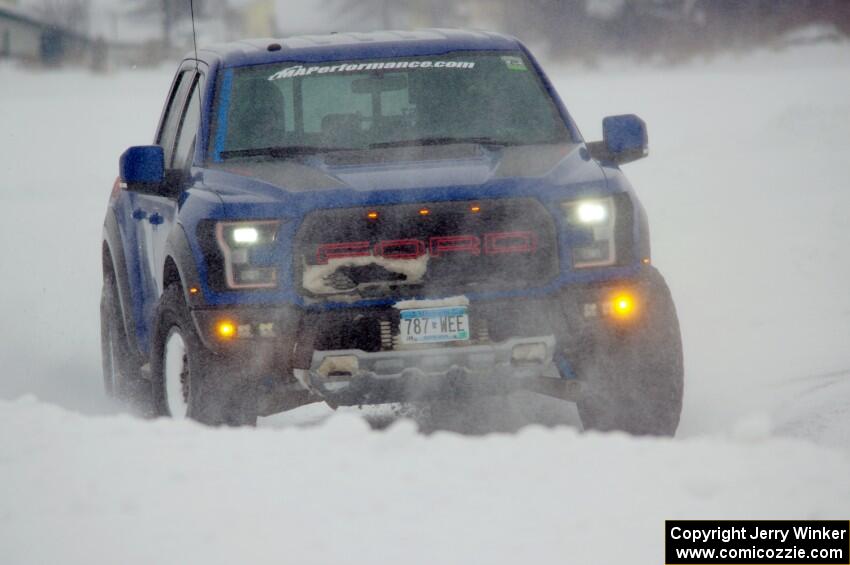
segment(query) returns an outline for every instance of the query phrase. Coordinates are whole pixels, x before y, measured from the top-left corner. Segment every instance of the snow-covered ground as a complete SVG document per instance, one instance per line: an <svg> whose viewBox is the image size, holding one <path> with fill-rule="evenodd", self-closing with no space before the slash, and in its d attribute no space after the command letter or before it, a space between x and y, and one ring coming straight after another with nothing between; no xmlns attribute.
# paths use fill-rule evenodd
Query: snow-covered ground
<svg viewBox="0 0 850 565"><path fill-rule="evenodd" d="M317 405L263 421L259 429L230 430L166 421L143 421L124 414L104 399L100 388L98 326L100 224L122 149L151 140L172 68L95 76L79 71L35 73L0 65L0 315L0 561L7 563L349 562L462 563L661 562L664 518L847 518L850 512L850 192L847 167L850 160L850 45L824 45L696 63L673 69L636 68L610 63L595 71L547 67L587 138L599 138L601 116L634 111L649 123L652 157L626 167L651 217L655 262L667 277L679 308L686 354L686 398L680 434L674 441L579 433L573 427L527 428L516 434L472 437L443 432L422 436L408 420L375 432L355 411L338 415Z"/></svg>

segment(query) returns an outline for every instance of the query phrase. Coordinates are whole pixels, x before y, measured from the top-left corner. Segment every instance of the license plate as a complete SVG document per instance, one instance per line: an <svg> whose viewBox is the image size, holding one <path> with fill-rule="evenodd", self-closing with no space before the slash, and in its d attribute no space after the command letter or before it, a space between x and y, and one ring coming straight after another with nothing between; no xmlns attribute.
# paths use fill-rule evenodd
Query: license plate
<svg viewBox="0 0 850 565"><path fill-rule="evenodd" d="M432 343L469 340L469 321L466 307L460 306L456 307L447 307L404 310L400 311L400 322L399 335L401 344L411 344Z"/></svg>

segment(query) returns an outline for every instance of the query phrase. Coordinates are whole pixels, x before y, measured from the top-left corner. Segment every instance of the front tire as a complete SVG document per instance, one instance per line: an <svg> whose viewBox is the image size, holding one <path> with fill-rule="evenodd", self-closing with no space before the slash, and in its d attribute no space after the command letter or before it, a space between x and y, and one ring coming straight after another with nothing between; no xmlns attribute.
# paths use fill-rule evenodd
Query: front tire
<svg viewBox="0 0 850 565"><path fill-rule="evenodd" d="M188 416L189 406L188 402L189 394L189 373L188 356L185 342L180 331L173 327L165 339L163 355L163 385L165 401L165 407L169 415L175 419L184 419Z"/></svg>
<svg viewBox="0 0 850 565"><path fill-rule="evenodd" d="M155 321L151 357L151 373L156 411L158 415L176 418L190 418L209 425L255 425L257 417L257 403L251 388L247 386L236 363L223 355L213 353L204 346L196 331L180 285L172 284L167 287L160 300Z"/></svg>
<svg viewBox="0 0 850 565"><path fill-rule="evenodd" d="M636 435L674 436L679 423L683 398L684 378L682 346L678 319L669 289L659 273L653 268L643 287L644 300L638 318L630 326L609 332L597 342L593 355L582 364L580 372L584 387L577 406L584 428L605 431L622 431Z"/></svg>

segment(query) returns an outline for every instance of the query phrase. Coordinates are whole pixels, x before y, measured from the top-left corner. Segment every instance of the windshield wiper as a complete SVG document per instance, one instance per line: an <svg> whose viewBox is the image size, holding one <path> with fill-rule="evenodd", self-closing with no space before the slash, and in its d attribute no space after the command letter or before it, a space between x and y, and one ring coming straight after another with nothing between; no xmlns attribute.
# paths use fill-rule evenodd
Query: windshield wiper
<svg viewBox="0 0 850 565"><path fill-rule="evenodd" d="M351 151L355 148L337 147L313 146L279 146L277 147L255 148L247 149L223 151L220 154L223 159L238 157L267 156L278 158L284 158L302 155L308 155L339 151Z"/></svg>
<svg viewBox="0 0 850 565"><path fill-rule="evenodd" d="M416 146L432 146L456 144L471 144L504 146L519 145L520 143L513 141L488 137L423 137L423 138L400 140L369 144L369 149Z"/></svg>

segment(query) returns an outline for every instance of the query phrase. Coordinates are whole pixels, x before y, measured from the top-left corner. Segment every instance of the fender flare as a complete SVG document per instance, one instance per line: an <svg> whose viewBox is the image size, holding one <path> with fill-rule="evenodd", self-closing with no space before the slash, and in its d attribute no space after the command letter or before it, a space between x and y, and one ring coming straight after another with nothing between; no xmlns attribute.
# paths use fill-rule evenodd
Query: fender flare
<svg viewBox="0 0 850 565"><path fill-rule="evenodd" d="M169 273L170 263L174 265L177 271L176 275L181 283L186 303L191 309L205 304L200 277L198 273L196 260L183 224L178 223L169 235L165 245L165 260L163 264L163 291L173 281L174 273ZM192 294L189 289L193 287L200 290Z"/></svg>
<svg viewBox="0 0 850 565"><path fill-rule="evenodd" d="M136 326L133 314L131 292L129 277L121 236L114 210L110 208L104 221L103 240L110 260L118 291L119 301L125 333L129 342L130 350L141 358L142 354L138 344L135 330Z"/></svg>

